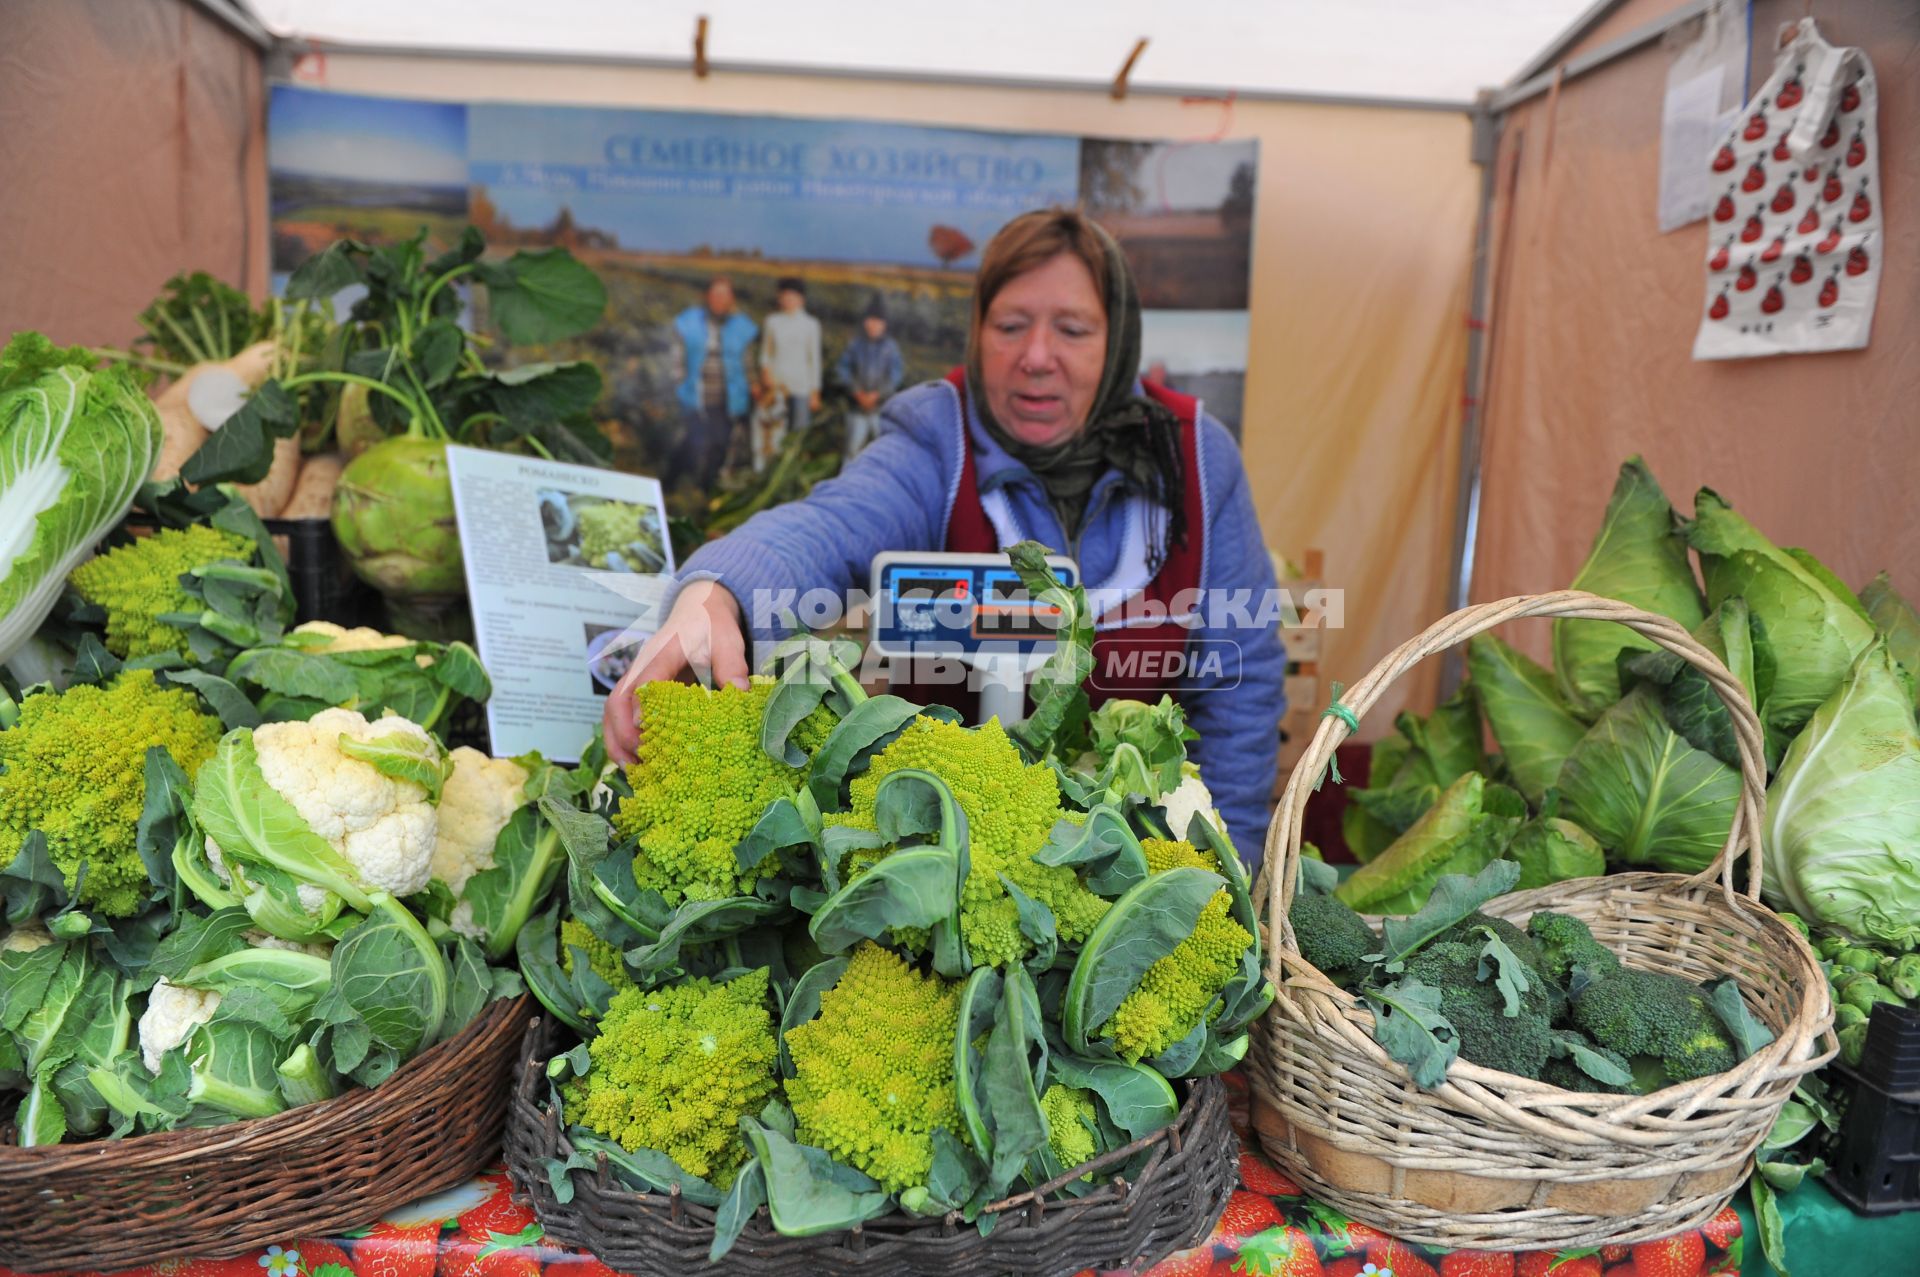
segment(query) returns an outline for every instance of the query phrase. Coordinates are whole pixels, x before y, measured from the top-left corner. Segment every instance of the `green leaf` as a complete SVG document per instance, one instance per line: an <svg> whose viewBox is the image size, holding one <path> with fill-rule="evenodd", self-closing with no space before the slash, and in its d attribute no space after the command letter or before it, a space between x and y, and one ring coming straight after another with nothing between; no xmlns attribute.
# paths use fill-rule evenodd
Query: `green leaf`
<svg viewBox="0 0 1920 1277"><path fill-rule="evenodd" d="M821 995L837 983L849 964L849 958L835 957L818 963L808 969L795 984L786 1001L780 1027L779 1059L782 1078L794 1077L794 1068L787 1046L787 1036L791 1030L816 1018L819 1012Z"/></svg>
<svg viewBox="0 0 1920 1277"><path fill-rule="evenodd" d="M1426 904L1410 917L1384 919L1382 926L1384 944L1382 959L1391 969L1435 937L1456 925L1489 901L1512 890L1518 876L1518 866L1509 861L1495 860L1473 876L1451 874L1440 877L1436 882Z"/></svg>
<svg viewBox="0 0 1920 1277"><path fill-rule="evenodd" d="M709 1250L709 1263L716 1263L730 1251L747 1223L766 1202L766 1183L764 1173L757 1158L752 1158L737 1172L735 1180L716 1212L715 1234Z"/></svg>
<svg viewBox="0 0 1920 1277"><path fill-rule="evenodd" d="M359 692L359 683L352 669L323 652L307 650L300 646L276 646L250 649L241 653L228 668L228 677L283 696L306 698L322 701L331 706L343 706L353 701Z"/></svg>
<svg viewBox="0 0 1920 1277"><path fill-rule="evenodd" d="M1025 968L1015 965L1006 971L979 1080L979 1089L991 1127L991 1147L979 1150L989 1163L986 1191L997 1197L1019 1176L1035 1153L1048 1145L1048 1123L1040 1102L1038 1080L1046 1075L1047 1049L1035 990Z"/></svg>
<svg viewBox="0 0 1920 1277"><path fill-rule="evenodd" d="M594 1018L574 983L561 966L558 933L560 904L530 919L515 938L515 952L521 975L528 989L548 1012L574 1032L583 1036L591 1034L590 1024Z"/></svg>
<svg viewBox="0 0 1920 1277"><path fill-rule="evenodd" d="M1589 1045L1576 1034L1568 1032L1559 1032L1554 1035L1552 1044L1553 1054L1556 1058L1570 1058L1584 1074L1605 1085L1626 1088L1634 1086L1634 1076L1630 1070L1622 1067Z"/></svg>
<svg viewBox="0 0 1920 1277"><path fill-rule="evenodd" d="M1028 896L1004 872L996 875L1003 888L1015 904L1021 936L1034 948L1024 964L1030 972L1044 972L1053 966L1058 947L1057 922L1055 915L1047 905Z"/></svg>
<svg viewBox="0 0 1920 1277"><path fill-rule="evenodd" d="M786 1237L803 1237L846 1230L886 1212L892 1206L891 1198L870 1178L853 1169L835 1163L824 1151L795 1143L780 1132L750 1117L740 1124L766 1179L767 1205L774 1228Z"/></svg>
<svg viewBox="0 0 1920 1277"><path fill-rule="evenodd" d="M188 669L168 672L163 679L165 683L186 685L199 693L219 717L224 728L252 728L260 725L263 720L258 708L236 687L226 679L203 670Z"/></svg>
<svg viewBox="0 0 1920 1277"><path fill-rule="evenodd" d="M1762 1252L1768 1263L1780 1277L1791 1277L1787 1265L1784 1222L1768 1176L1760 1175L1749 1179L1749 1187Z"/></svg>
<svg viewBox="0 0 1920 1277"><path fill-rule="evenodd" d="M411 348L412 357L422 384L429 390L443 385L456 371L465 348L466 337L458 325L442 318L426 324L413 338Z"/></svg>
<svg viewBox="0 0 1920 1277"><path fill-rule="evenodd" d="M1703 983L1701 987L1708 996L1708 1002L1727 1030L1736 1050L1738 1059L1742 1060L1771 1044L1775 1037L1774 1033L1754 1017L1742 996L1737 981L1730 976Z"/></svg>
<svg viewBox="0 0 1920 1277"><path fill-rule="evenodd" d="M931 927L948 919L957 909L960 880L955 850L936 846L895 851L830 896L813 917L808 928L816 944L827 953L842 953L865 939L879 939L891 931Z"/></svg>
<svg viewBox="0 0 1920 1277"><path fill-rule="evenodd" d="M13 860L0 873L0 898L5 900L7 923L15 926L50 914L69 902L63 874L52 862L44 832L36 829L28 832Z"/></svg>
<svg viewBox="0 0 1920 1277"><path fill-rule="evenodd" d="M181 983L187 972L215 959L247 948L246 931L252 927L252 919L242 908L227 908L205 915L187 911L178 916L176 928L160 942L149 963L149 973L155 978Z"/></svg>
<svg viewBox="0 0 1920 1277"><path fill-rule="evenodd" d="M244 484L256 483L265 477L272 464L275 440L295 435L300 426L297 400L282 388L277 380L269 380L253 391L245 403L200 445L180 467L179 475L187 484L202 485L230 482Z"/></svg>
<svg viewBox="0 0 1920 1277"><path fill-rule="evenodd" d="M1894 589L1888 574L1883 571L1861 591L1859 597L1877 631L1885 640L1896 661L1916 687L1916 698L1920 702L1920 616L1909 602Z"/></svg>
<svg viewBox="0 0 1920 1277"><path fill-rule="evenodd" d="M1092 1060L1071 1055L1057 1048L1049 1054L1049 1069L1054 1080L1064 1085L1093 1091L1099 1098L1109 1118L1133 1141L1169 1125L1178 1116L1178 1098L1166 1078L1145 1065L1131 1065L1115 1060Z"/></svg>
<svg viewBox="0 0 1920 1277"><path fill-rule="evenodd" d="M1813 1109L1808 1105L1797 1100L1789 1100L1782 1109L1761 1145L1763 1151L1783 1150L1796 1144L1820 1125Z"/></svg>
<svg viewBox="0 0 1920 1277"><path fill-rule="evenodd" d="M1640 685L1603 714L1569 756L1559 779L1566 815L1594 835L1617 859L1670 872L1691 873L1705 868L1725 843L1741 785L1737 771L1688 743L1669 726L1654 688Z"/></svg>
<svg viewBox="0 0 1920 1277"><path fill-rule="evenodd" d="M1644 462L1637 455L1623 464L1587 560L1569 585L1672 618L1689 631L1701 624L1703 612L1684 537L1672 507ZM1558 619L1553 622L1553 662L1563 697L1576 712L1591 720L1620 697L1617 658L1624 649L1649 650L1656 645L1627 628L1612 622Z"/></svg>
<svg viewBox="0 0 1920 1277"><path fill-rule="evenodd" d="M1502 856L1520 865L1521 871L1514 890L1527 890L1575 878L1597 876L1605 872L1605 851L1586 830L1568 820L1542 815L1521 824Z"/></svg>
<svg viewBox="0 0 1920 1277"><path fill-rule="evenodd" d="M1364 997L1375 1018L1374 1037L1388 1056L1407 1068L1415 1084L1425 1089L1439 1086L1458 1053L1457 1035L1440 1011L1440 992L1409 976L1382 990L1369 989Z"/></svg>
<svg viewBox="0 0 1920 1277"><path fill-rule="evenodd" d="M684 1170L663 1152L643 1147L631 1150L584 1127L574 1126L568 1129L567 1136L579 1154L592 1158L605 1156L616 1177L630 1186L645 1191L666 1193L677 1187L685 1199L701 1206L716 1207L721 1204L722 1194L711 1183Z"/></svg>
<svg viewBox="0 0 1920 1277"><path fill-rule="evenodd" d="M881 748L923 711L920 707L894 696L883 695L871 698L855 706L836 726L814 756L809 777L809 789L821 811L841 810L841 790L845 781L869 755Z"/></svg>
<svg viewBox="0 0 1920 1277"><path fill-rule="evenodd" d="M1526 965L1491 928L1483 926L1475 929L1486 938L1478 963L1477 978L1484 983L1491 974L1503 999L1503 1014L1508 1017L1518 1016L1521 1004L1521 998L1530 988L1530 973Z"/></svg>
<svg viewBox="0 0 1920 1277"><path fill-rule="evenodd" d="M289 301L310 300L326 300L345 288L366 282L363 260L369 249L368 245L357 240L343 238L329 244L319 252L311 256L293 272L286 286L284 295Z"/></svg>
<svg viewBox="0 0 1920 1277"><path fill-rule="evenodd" d="M453 641L437 652L429 671L434 677L460 695L476 701L486 701L491 695L492 687L490 678L476 651L465 642Z"/></svg>
<svg viewBox="0 0 1920 1277"><path fill-rule="evenodd" d="M65 1109L54 1092L50 1075L38 1075L31 1079L14 1115L15 1138L20 1147L42 1147L60 1143L67 1133Z"/></svg>
<svg viewBox="0 0 1920 1277"><path fill-rule="evenodd" d="M1567 706L1556 687L1552 674L1494 635L1482 633L1468 640L1468 659L1472 688L1518 788L1533 805L1542 803L1546 790L1555 784L1565 758L1585 733L1586 727Z"/></svg>
<svg viewBox="0 0 1920 1277"><path fill-rule="evenodd" d="M374 913L347 932L334 947L331 959L332 985L316 1006L315 1015L326 1020L358 1019L366 1025L374 1041L406 1057L437 1039L448 1008L449 972L440 952L406 908L383 893L376 893Z"/></svg>
<svg viewBox="0 0 1920 1277"><path fill-rule="evenodd" d="M544 904L566 863L558 830L545 820L541 808L524 804L515 811L496 838L493 853L494 865L473 875L462 890L461 899L469 905L473 927L481 934L488 959L499 962L512 949L521 926ZM549 795L541 801L560 801Z"/></svg>
<svg viewBox="0 0 1920 1277"><path fill-rule="evenodd" d="M1028 539L1008 548L1008 556L1037 608L1049 607L1058 610L1053 650L1030 680L1029 689L1035 705L1028 717L1009 732L1034 757L1067 752L1066 748L1088 716L1088 701L1082 686L1093 672L1094 620L1082 586L1064 587L1046 562L1048 547Z"/></svg>
<svg viewBox="0 0 1920 1277"><path fill-rule="evenodd" d="M287 1050L284 1043L265 1025L230 1013L224 1001L212 1021L195 1030L184 1049L192 1076L185 1096L195 1107L233 1118L268 1117L287 1108L280 1090L277 1063Z"/></svg>
<svg viewBox="0 0 1920 1277"><path fill-rule="evenodd" d="M1765 710L1767 724L1785 735L1796 731L1843 683L1851 666L1876 636L1860 600L1809 557L1776 547L1710 489L1701 489L1696 498L1696 516L1688 537L1700 555L1709 605L1716 607L1728 598L1742 597L1772 651L1774 674Z"/></svg>
<svg viewBox="0 0 1920 1277"><path fill-rule="evenodd" d="M585 362L523 364L485 376L464 378L460 387L481 400L503 419L490 424L488 438L495 445L540 432L540 427L590 414L605 388L599 368Z"/></svg>
<svg viewBox="0 0 1920 1277"><path fill-rule="evenodd" d="M683 946L697 945L744 933L787 914L786 904L751 896L686 902L677 908L656 939L626 951L624 957L628 972L644 982L677 970Z"/></svg>
<svg viewBox="0 0 1920 1277"><path fill-rule="evenodd" d="M5 1034L18 1031L31 1013L37 1009L46 998L50 984L66 962L69 946L56 942L33 949L16 949L0 950L0 1031L0 1040L15 1046Z"/></svg>
<svg viewBox="0 0 1920 1277"><path fill-rule="evenodd" d="M804 811L793 798L783 796L772 801L747 835L735 848L736 865L743 873L757 865L769 855L785 849L814 845L821 835L818 813L809 800Z"/></svg>
<svg viewBox="0 0 1920 1277"><path fill-rule="evenodd" d="M1505 787L1487 782L1479 772L1467 772L1454 781L1435 804L1387 849L1343 881L1333 894L1359 913L1409 913L1423 905L1434 883L1444 875L1477 873L1500 856L1521 822L1514 817L1490 814L1488 798ZM1518 796L1506 791L1516 803Z"/></svg>
<svg viewBox="0 0 1920 1277"><path fill-rule="evenodd" d="M562 247L516 251L506 262L496 265L482 263L476 273L487 286L490 317L510 342L519 345L545 345L579 335L600 322L608 297L599 277Z"/></svg>
<svg viewBox="0 0 1920 1277"><path fill-rule="evenodd" d="M1047 842L1032 856L1038 863L1050 866L1072 865L1082 870L1088 890L1110 898L1118 896L1147 878L1148 866L1141 845L1123 814L1103 802L1093 807L1079 824L1063 818L1054 823Z"/></svg>
<svg viewBox="0 0 1920 1277"><path fill-rule="evenodd" d="M270 867L297 880L325 887L359 910L368 908L368 898L356 869L328 841L312 831L290 802L269 785L260 769L252 734L244 728L226 732L213 758L203 765L195 781L193 816L195 823L221 848L230 871L253 863Z"/></svg>
<svg viewBox="0 0 1920 1277"><path fill-rule="evenodd" d="M341 733L337 745L343 755L368 763L384 776L418 785L426 791L430 802L438 803L443 785L451 772L451 764L433 740L411 732L396 731L365 740Z"/></svg>
<svg viewBox="0 0 1920 1277"><path fill-rule="evenodd" d="M1102 1053L1092 1040L1153 965L1189 936L1208 900L1226 885L1220 876L1198 868L1184 867L1153 875L1126 893L1107 910L1084 944L1070 976L1061 1011L1063 1035L1069 1051L1099 1059Z"/></svg>

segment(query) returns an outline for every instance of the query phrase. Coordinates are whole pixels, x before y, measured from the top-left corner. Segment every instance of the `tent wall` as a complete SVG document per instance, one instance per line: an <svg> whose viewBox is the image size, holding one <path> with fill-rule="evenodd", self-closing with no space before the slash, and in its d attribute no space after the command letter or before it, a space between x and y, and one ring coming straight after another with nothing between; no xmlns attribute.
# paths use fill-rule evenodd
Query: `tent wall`
<svg viewBox="0 0 1920 1277"><path fill-rule="evenodd" d="M1908 596L1920 594L1920 254L1920 8L1910 0L1853 0L1813 7L1828 40L1865 48L1878 74L1884 268L1870 346L1862 351L1732 362L1693 362L1689 356L1704 297L1705 222L1662 235L1656 225L1659 126L1667 67L1694 24L1546 94L1514 108L1503 123L1494 211L1492 326L1480 517L1472 596L1479 601L1564 585L1582 565L1620 461L1640 452L1684 514L1697 487L1711 485L1778 544L1805 546L1856 588L1884 567ZM1750 84L1758 87L1770 71L1776 32L1807 11L1801 0L1755 0ZM1630 0L1582 43L1592 47L1674 11L1678 0ZM1542 655L1546 628L1515 633Z"/></svg>
<svg viewBox="0 0 1920 1277"><path fill-rule="evenodd" d="M264 296L267 237L261 51L187 0L7 0L0 57L0 174L0 337L21 329L41 329L57 342L123 346L140 331L135 318L172 274L199 269Z"/></svg>
<svg viewBox="0 0 1920 1277"><path fill-rule="evenodd" d="M508 100L880 119L911 123L1149 138L1258 137L1260 168L1244 435L1248 469L1269 544L1297 559L1308 546L1324 550L1328 583L1345 589L1345 630L1332 636L1323 666L1336 677L1352 674L1444 608L1457 467L1469 257L1478 191L1466 117L1446 112L1146 96L1116 102L1103 93L729 73L696 79L689 70L334 53L298 62L296 81L342 91L462 100ZM1417 702L1431 697L1435 670L1426 682L1407 680L1397 689Z"/></svg>

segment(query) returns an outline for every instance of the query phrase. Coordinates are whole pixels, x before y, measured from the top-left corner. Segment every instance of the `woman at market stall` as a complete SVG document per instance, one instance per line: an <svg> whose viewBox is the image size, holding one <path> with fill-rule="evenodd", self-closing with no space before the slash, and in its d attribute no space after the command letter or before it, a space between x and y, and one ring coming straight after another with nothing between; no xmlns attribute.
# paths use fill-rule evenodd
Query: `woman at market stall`
<svg viewBox="0 0 1920 1277"><path fill-rule="evenodd" d="M1024 214L1004 226L984 250L976 280L965 368L889 399L878 439L806 498L765 512L690 556L680 572L665 623L646 643L604 708L605 736L613 758L630 762L638 735L634 687L696 668L716 683L746 683L748 627L759 642L781 638L772 602L824 586L841 594L866 583L874 555L887 550L994 552L1028 537L1068 553L1077 562L1098 622L1090 696L1176 697L1199 736L1191 751L1244 859L1258 865L1275 773L1285 660L1272 603L1275 581L1240 457L1228 431L1194 400L1140 380L1141 309L1131 273L1114 239L1080 212L1057 208Z"/></svg>

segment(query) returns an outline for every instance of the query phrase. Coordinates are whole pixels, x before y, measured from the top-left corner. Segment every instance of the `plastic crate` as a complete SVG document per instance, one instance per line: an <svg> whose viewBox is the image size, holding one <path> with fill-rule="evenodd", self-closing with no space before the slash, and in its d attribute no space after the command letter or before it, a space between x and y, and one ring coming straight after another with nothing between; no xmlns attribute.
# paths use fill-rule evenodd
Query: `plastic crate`
<svg viewBox="0 0 1920 1277"><path fill-rule="evenodd" d="M268 519L264 523L278 541L284 541L283 550L296 601L296 624L320 619L351 627L370 623L379 617L380 596L353 574L328 518Z"/></svg>
<svg viewBox="0 0 1920 1277"><path fill-rule="evenodd" d="M1832 1065L1851 1093L1825 1184L1833 1195L1863 1215L1890 1215L1920 1208L1920 1008L1875 1006L1859 1066Z"/></svg>

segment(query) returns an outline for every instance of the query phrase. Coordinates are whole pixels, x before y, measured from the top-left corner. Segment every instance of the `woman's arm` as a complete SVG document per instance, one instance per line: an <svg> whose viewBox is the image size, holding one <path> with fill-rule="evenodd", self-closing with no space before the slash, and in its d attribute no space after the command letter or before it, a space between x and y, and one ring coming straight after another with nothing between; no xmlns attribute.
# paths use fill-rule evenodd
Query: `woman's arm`
<svg viewBox="0 0 1920 1277"><path fill-rule="evenodd" d="M1200 735L1191 751L1243 861L1256 873L1263 858L1270 797L1276 780L1280 722L1285 710L1285 652L1270 604L1277 584L1238 450L1222 425L1205 417L1202 454L1209 505L1206 529L1207 569L1203 582L1202 621L1190 634L1189 649L1197 659L1213 651L1224 657L1216 673L1205 665L1185 682L1181 697L1189 722Z"/></svg>

